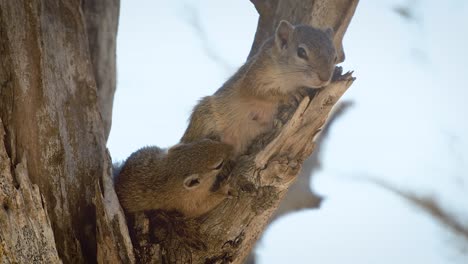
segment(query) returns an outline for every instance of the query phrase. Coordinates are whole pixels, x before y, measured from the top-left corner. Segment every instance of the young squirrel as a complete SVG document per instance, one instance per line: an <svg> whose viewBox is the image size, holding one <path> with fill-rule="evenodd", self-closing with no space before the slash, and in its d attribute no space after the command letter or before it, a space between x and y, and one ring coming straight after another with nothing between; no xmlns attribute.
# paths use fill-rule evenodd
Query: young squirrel
<svg viewBox="0 0 468 264"><path fill-rule="evenodd" d="M289 22L283 20L279 24L274 35L264 43L257 54L250 59L213 95L202 98L193 111L188 128L181 139L182 143L192 142L204 138L216 139L234 147L233 157L244 154L254 138L263 133L273 128L273 121L279 105L287 102L293 94L298 92L302 88L319 88L329 84L335 68L337 57L333 42L333 32L330 28L324 31L305 25L292 26Z"/></svg>
<svg viewBox="0 0 468 264"><path fill-rule="evenodd" d="M194 218L208 212L230 195L230 186L225 182L218 188L214 188L218 175L223 167L225 161L231 155L232 147L226 144L206 139L195 142L175 145L166 152L158 147L145 147L133 153L125 162L115 180L115 189L121 204L126 213L131 213L148 210L178 211L188 218Z"/></svg>

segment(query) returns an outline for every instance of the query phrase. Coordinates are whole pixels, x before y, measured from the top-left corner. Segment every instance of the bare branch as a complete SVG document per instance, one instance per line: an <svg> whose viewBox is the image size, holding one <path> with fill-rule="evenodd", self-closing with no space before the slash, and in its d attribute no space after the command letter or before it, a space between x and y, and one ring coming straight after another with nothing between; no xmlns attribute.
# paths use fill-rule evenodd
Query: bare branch
<svg viewBox="0 0 468 264"><path fill-rule="evenodd" d="M308 159L304 161L302 169L295 182L290 186L288 191L271 220L272 221L290 213L305 209L314 209L319 207L322 201L322 197L315 193L310 188L310 183L314 173L321 168L321 163L319 157L321 156L325 141L328 139L331 128L335 122L341 118L346 111L354 105L351 101L346 101L337 104L333 109L316 142L316 148Z"/></svg>

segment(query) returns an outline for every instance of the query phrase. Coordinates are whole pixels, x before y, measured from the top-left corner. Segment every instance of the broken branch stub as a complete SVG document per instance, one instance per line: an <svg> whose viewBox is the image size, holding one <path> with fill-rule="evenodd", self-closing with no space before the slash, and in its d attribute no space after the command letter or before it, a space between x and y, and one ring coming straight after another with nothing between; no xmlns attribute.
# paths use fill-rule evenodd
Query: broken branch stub
<svg viewBox="0 0 468 264"><path fill-rule="evenodd" d="M287 158L287 162L294 162L288 166L296 167L298 162L305 160L312 152L315 146L315 142L314 138L319 134L332 108L338 100L350 86L355 79L350 72L338 77L333 83L319 91L311 100L309 97L304 98L291 118L286 124L276 138L275 138L262 150L256 155L255 160L256 167L260 170L268 166L268 163L278 158L282 159ZM261 172L260 175L262 185L272 181L263 179L262 174L272 174L270 173ZM277 166L277 162L273 162L273 166ZM283 187L290 187L288 185Z"/></svg>
<svg viewBox="0 0 468 264"><path fill-rule="evenodd" d="M269 142L263 149L238 164L233 173L232 177L237 179L240 190L239 200L229 201L222 213L218 212L218 218L228 215L236 218L236 222L240 222L244 225L236 226L226 226L227 230L240 234L244 234L245 240L240 243L234 254L235 263L241 263L245 255L245 251L249 251L257 238L266 226L270 218L278 206L287 189L295 180L302 162L313 150L315 146L313 139L320 131L335 104L351 85L355 79L350 72L343 75L338 74L332 83L318 92L312 99L306 98L302 101L289 121L281 128L276 137ZM240 207L245 208L246 204L250 204L250 212L240 211ZM253 190L244 187L249 185ZM249 159L254 164L249 164Z"/></svg>

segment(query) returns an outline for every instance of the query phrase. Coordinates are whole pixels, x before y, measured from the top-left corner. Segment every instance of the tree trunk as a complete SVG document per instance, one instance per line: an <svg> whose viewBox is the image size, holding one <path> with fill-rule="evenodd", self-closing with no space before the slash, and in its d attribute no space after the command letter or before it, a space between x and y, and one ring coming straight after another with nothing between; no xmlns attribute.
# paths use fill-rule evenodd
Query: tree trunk
<svg viewBox="0 0 468 264"><path fill-rule="evenodd" d="M241 263L252 247L298 172L301 163L314 149L313 139L320 130L333 106L354 80L350 74L337 74L332 84L317 93L313 99L306 98L287 123L259 141L256 154L243 158L233 170L233 176L239 189L239 197L227 202L202 218L189 221L172 216L148 212L130 219L131 233L135 240L132 248L124 217L113 188L111 177L111 162L105 146L110 129L113 97L115 89L115 50L119 0L68 0L18 1L0 0L0 257L2 263L27 263L34 261L49 263L131 263L135 261L134 248L137 260L157 263L164 262L221 263L228 262ZM283 0L253 1L260 14L258 27L251 53L270 35L280 19L323 27L332 27L336 30L335 43L342 60L344 56L341 40L357 5L358 0L319 0L313 1Z"/></svg>
<svg viewBox="0 0 468 264"><path fill-rule="evenodd" d="M115 244L128 246L126 259L132 254L127 234L114 233L112 226L124 220L119 208L112 213L102 210L103 181L110 176L110 161L106 148L106 138L110 125L106 123L110 116L101 117L100 110L108 114L113 98L98 98L102 94L111 95L115 89L115 70L107 77L102 67L109 65L111 69L115 69L115 45L119 1L85 1L83 9L80 1L70 0L64 1L48 0L40 1L20 0L16 1L0 0L0 117L1 121L0 142L1 163L0 194L0 254L2 261L9 263L28 263L35 259L53 263L61 260L66 263L96 262L98 255L103 259ZM110 256L122 256L114 252ZM109 54L104 54L102 50L108 50Z"/></svg>

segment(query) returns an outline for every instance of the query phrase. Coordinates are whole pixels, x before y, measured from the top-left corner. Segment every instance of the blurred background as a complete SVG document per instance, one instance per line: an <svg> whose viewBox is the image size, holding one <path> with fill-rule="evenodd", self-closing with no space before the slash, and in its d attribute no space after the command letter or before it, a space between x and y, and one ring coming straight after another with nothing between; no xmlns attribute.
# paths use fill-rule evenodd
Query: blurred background
<svg viewBox="0 0 468 264"><path fill-rule="evenodd" d="M468 263L468 129L468 65L468 0L431 1L427 0L361 0L344 39L346 61L342 65L345 71L354 69L357 79L342 100L354 103L333 125L321 153L322 170L314 174L311 188L326 198L318 210L306 210L280 218L268 228L257 248L257 263L464 263ZM114 105L112 129L108 145L114 161L123 160L140 147L150 145L165 147L176 144L184 132L192 108L201 97L212 94L243 64L250 50L257 24L258 15L249 0L235 1L205 0L201 1L121 0L117 55L118 63L118 82Z"/></svg>

